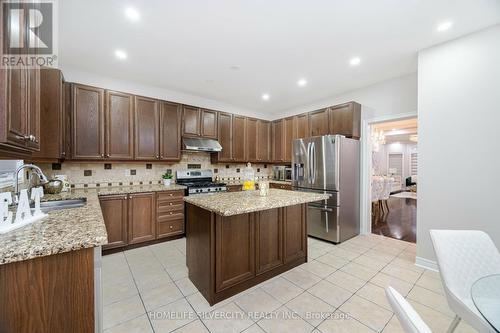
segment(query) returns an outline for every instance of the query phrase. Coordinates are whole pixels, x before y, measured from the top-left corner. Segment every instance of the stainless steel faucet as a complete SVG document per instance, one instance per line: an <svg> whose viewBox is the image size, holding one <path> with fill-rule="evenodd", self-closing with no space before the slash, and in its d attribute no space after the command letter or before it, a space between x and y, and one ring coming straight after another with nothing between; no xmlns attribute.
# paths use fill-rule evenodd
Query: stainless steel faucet
<svg viewBox="0 0 500 333"><path fill-rule="evenodd" d="M37 166L33 164L24 164L19 167L16 170L14 174L14 184L15 192L14 194L16 198L16 203L17 201L17 197L19 193L19 189L18 176L19 172L24 169L32 169L38 176L42 184L44 184L48 182L48 181L47 177L43 174L42 170Z"/></svg>

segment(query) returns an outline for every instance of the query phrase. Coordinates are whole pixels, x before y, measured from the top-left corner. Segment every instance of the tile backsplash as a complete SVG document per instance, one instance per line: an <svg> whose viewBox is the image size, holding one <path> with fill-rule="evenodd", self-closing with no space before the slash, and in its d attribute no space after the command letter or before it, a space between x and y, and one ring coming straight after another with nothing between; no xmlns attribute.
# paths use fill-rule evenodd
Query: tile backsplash
<svg viewBox="0 0 500 333"><path fill-rule="evenodd" d="M188 169L188 165L191 167L195 165L203 169L210 169L214 171L214 176L218 178L221 182L228 182L241 180L242 175L241 170L247 165L243 164L211 164L210 155L205 153L183 153L181 160L175 164L158 163L122 162L101 163L97 162L91 163L65 162L60 165L60 170L54 170L52 164L38 164L50 179L56 175L66 175L69 181L75 188L113 186L126 185L153 184L161 182L161 176L170 169L173 174L178 170ZM272 169L271 165L258 164L252 164L257 177L266 179L272 177Z"/></svg>

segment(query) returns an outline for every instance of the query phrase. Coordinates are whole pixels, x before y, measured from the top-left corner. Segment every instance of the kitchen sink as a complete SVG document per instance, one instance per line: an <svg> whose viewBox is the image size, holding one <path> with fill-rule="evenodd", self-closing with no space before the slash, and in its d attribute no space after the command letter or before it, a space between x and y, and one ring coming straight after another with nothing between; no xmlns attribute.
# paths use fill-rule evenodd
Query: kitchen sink
<svg viewBox="0 0 500 333"><path fill-rule="evenodd" d="M76 208L82 207L86 205L87 201L86 199L72 199L68 200L62 200L48 201L42 202L40 203L40 207L41 211L45 213L58 210ZM34 204L31 205L32 209L33 211L34 209Z"/></svg>

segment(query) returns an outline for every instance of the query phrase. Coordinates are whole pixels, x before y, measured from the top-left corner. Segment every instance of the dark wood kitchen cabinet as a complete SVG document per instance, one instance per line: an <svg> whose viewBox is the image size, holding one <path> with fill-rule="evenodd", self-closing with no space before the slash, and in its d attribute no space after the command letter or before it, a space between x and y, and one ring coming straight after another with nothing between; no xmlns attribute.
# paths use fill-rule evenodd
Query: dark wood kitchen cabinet
<svg viewBox="0 0 500 333"><path fill-rule="evenodd" d="M181 119L182 115L181 111L181 107L179 104L162 101L160 108L160 136L159 140L160 144L160 159L167 161L178 161L181 157Z"/></svg>
<svg viewBox="0 0 500 333"><path fill-rule="evenodd" d="M93 160L105 158L104 127L104 89L77 84L72 84L72 159L79 160Z"/></svg>
<svg viewBox="0 0 500 333"><path fill-rule="evenodd" d="M247 149L246 140L246 117L235 115L233 115L232 134L232 158L233 162L246 162L246 147Z"/></svg>
<svg viewBox="0 0 500 333"><path fill-rule="evenodd" d="M106 91L105 122L105 157L110 159L129 160L134 159L134 97L131 95L113 91Z"/></svg>
<svg viewBox="0 0 500 333"><path fill-rule="evenodd" d="M218 119L218 141L222 148L221 152L211 154L212 163L229 162L233 161L232 144L233 114L219 112Z"/></svg>
<svg viewBox="0 0 500 333"><path fill-rule="evenodd" d="M258 120L253 118L246 118L246 139L245 143L246 147L246 161L253 162L258 161L258 151L259 147L257 143L258 137L257 124L258 126Z"/></svg>
<svg viewBox="0 0 500 333"><path fill-rule="evenodd" d="M156 224L157 232L157 239L158 239L184 234L184 200L183 202L184 191L178 191L160 192L156 194L156 212L157 226Z"/></svg>
<svg viewBox="0 0 500 333"><path fill-rule="evenodd" d="M293 206L284 207L283 218L286 222L283 226L284 232L284 240L283 245L284 255L284 263L292 262L300 258L307 257L307 236L306 223L307 205L297 205Z"/></svg>
<svg viewBox="0 0 500 333"><path fill-rule="evenodd" d="M154 193L138 193L136 194L129 194L128 221L128 244L134 244L156 239L155 197Z"/></svg>
<svg viewBox="0 0 500 333"><path fill-rule="evenodd" d="M271 145L271 122L262 120L258 120L257 123L257 161L260 162L266 162L266 163L271 161L271 154L272 150Z"/></svg>
<svg viewBox="0 0 500 333"><path fill-rule="evenodd" d="M210 138L217 138L217 112L212 110L201 109L196 107L188 106L183 106L183 111L182 115L183 121L182 131L183 135L190 136L198 136Z"/></svg>
<svg viewBox="0 0 500 333"><path fill-rule="evenodd" d="M296 120L296 138L306 138L310 136L309 121L309 114L305 113L306 114L302 114L295 116Z"/></svg>
<svg viewBox="0 0 500 333"><path fill-rule="evenodd" d="M329 134L329 109L327 108L325 109L319 110L309 113L310 136L320 136Z"/></svg>
<svg viewBox="0 0 500 333"><path fill-rule="evenodd" d="M159 129L160 125L159 116L159 104L158 100L149 98L136 96L135 101L134 119L135 125L135 160L157 160L160 158L159 153Z"/></svg>
<svg viewBox="0 0 500 333"><path fill-rule="evenodd" d="M40 128L40 150L32 154L32 160L42 162L44 161L53 162L70 157L69 152L70 119L71 105L66 104L71 102L71 85L65 83L61 70L44 68L40 70L40 117L43 121L43 125Z"/></svg>
<svg viewBox="0 0 500 333"><path fill-rule="evenodd" d="M99 198L103 217L106 227L108 238L108 244L103 246L103 250L125 246L128 242L128 195L111 195L107 196L103 196Z"/></svg>
<svg viewBox="0 0 500 333"><path fill-rule="evenodd" d="M283 148L284 162L290 163L292 159L292 152L293 146L292 148L293 140L297 137L296 130L296 117L288 117L283 120Z"/></svg>
<svg viewBox="0 0 500 333"><path fill-rule="evenodd" d="M329 130L331 134L339 134L351 138L359 139L360 137L361 106L360 104L353 102L347 103L335 106L329 108Z"/></svg>
<svg viewBox="0 0 500 333"><path fill-rule="evenodd" d="M282 120L277 120L272 122L272 150L273 162L284 162L284 153L283 146L284 142L283 137L283 120L281 119Z"/></svg>
<svg viewBox="0 0 500 333"><path fill-rule="evenodd" d="M283 264L283 226L282 211L277 209L272 209L261 211L255 213L255 219L256 263L256 274L258 275L263 273Z"/></svg>

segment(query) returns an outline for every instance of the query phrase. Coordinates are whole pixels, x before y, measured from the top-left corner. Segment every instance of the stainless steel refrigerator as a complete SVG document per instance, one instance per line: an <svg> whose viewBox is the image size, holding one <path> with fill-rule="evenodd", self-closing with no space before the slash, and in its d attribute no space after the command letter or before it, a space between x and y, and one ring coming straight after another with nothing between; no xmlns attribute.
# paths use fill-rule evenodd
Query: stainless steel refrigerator
<svg viewBox="0 0 500 333"><path fill-rule="evenodd" d="M359 170L360 166L359 147L359 141L338 135L329 135L293 140L292 169L292 183L295 190L301 191L327 193L331 195L330 199L309 204L308 213L308 235L336 243L342 242L359 234L360 225L359 202Z"/></svg>

